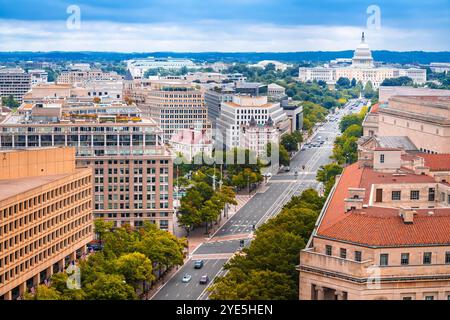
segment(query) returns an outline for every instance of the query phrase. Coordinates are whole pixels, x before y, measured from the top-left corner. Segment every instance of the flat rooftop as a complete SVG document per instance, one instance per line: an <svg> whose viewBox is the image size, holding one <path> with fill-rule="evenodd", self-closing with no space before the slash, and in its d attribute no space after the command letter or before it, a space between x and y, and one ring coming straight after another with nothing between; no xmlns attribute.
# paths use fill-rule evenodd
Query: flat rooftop
<svg viewBox="0 0 450 320"><path fill-rule="evenodd" d="M0 201L4 200L9 198L20 194L48 184L62 179L66 177L71 175L78 171L73 171L75 172L64 174L44 176L28 177L16 179L0 180ZM84 170L82 169L76 169L79 170Z"/></svg>

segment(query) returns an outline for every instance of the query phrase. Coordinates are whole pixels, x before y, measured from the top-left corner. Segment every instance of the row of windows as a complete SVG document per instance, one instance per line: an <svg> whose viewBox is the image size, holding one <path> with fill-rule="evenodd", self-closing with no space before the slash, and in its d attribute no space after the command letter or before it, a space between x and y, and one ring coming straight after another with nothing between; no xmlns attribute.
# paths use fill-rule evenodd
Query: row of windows
<svg viewBox="0 0 450 320"><path fill-rule="evenodd" d="M398 190L395 190L391 192L391 200L394 201L398 201L402 200L402 191ZM409 199L412 200L420 200L420 190L410 190L409 195ZM434 188L429 188L428 191L428 201L432 201L431 202L435 201L436 197L436 189ZM383 189L377 189L376 192L376 197L375 201L378 202L383 202Z"/></svg>
<svg viewBox="0 0 450 320"><path fill-rule="evenodd" d="M71 233L72 230L77 229L81 226L85 225L92 220L91 213L82 216L75 220L70 222L63 226L61 226L56 230L37 239L31 243L19 248L0 259L0 268L5 267L9 264L11 264L15 261L36 250L40 250L43 246L45 247L47 243L49 243L59 238ZM22 245L22 242L14 242L13 245L17 244Z"/></svg>
<svg viewBox="0 0 450 320"><path fill-rule="evenodd" d="M80 188L87 185L91 183L91 176L89 176L72 182L37 196L24 200L17 204L11 206L0 211L0 221L7 218L17 214L23 213L43 204L60 198L61 195L64 195L72 190Z"/></svg>
<svg viewBox="0 0 450 320"><path fill-rule="evenodd" d="M144 163L153 165L157 164L157 162L162 165L166 165L169 164L169 160L133 160L135 161L127 160L107 160L109 161L97 160L99 161L94 161L95 166L96 165L109 164L107 165L128 164L132 163L135 165L143 165ZM90 161L86 161L86 165L91 165Z"/></svg>
<svg viewBox="0 0 450 320"><path fill-rule="evenodd" d="M142 213L104 213L96 214L96 216L102 218L106 217L111 218L121 218L119 217L125 218L136 217L134 218L151 217L156 217L158 214L158 212L144 213L140 212ZM168 212L159 212L159 216L162 217L170 217L168 216L172 214Z"/></svg>
<svg viewBox="0 0 450 320"><path fill-rule="evenodd" d="M88 226L72 235L49 248L30 258L23 262L19 265L11 269L0 275L0 284L6 283L8 281L19 275L23 272L46 260L53 255L58 253L65 248L75 243L79 242L79 239L85 238L86 235L90 235L93 231L92 226Z"/></svg>
<svg viewBox="0 0 450 320"><path fill-rule="evenodd" d="M424 265L431 264L432 262L432 252L424 252L422 256L422 262ZM381 266L385 266L389 265L389 254L385 253L381 254L380 255L380 264ZM408 253L401 253L400 262L401 260L401 265L409 265L410 261L410 254ZM450 252L446 252L445 255L445 262L446 264L450 264Z"/></svg>
<svg viewBox="0 0 450 320"><path fill-rule="evenodd" d="M13 220L8 223L5 223L2 228L0 225L0 236L4 234L6 235L10 232L14 231L33 222L34 220L39 219L46 216L46 214L51 214L61 209L71 205L77 202L82 199L85 199L91 195L91 188L89 187L84 190L60 200L57 200L43 208L39 209L34 212L30 212L35 208L28 209L30 210L18 212L23 214L19 215Z"/></svg>
<svg viewBox="0 0 450 320"><path fill-rule="evenodd" d="M432 252L424 252L422 258L422 263L426 265L432 263ZM389 254L383 252L380 256L380 266L389 266ZM410 261L410 253L401 253L400 261L401 265L409 265ZM343 259L347 259L347 249L343 248L339 248L339 257ZM325 245L325 254L329 256L333 256L333 247L330 245ZM354 251L354 260L360 262L362 261L362 251ZM445 263L450 265L450 252L445 252Z"/></svg>
<svg viewBox="0 0 450 320"><path fill-rule="evenodd" d="M40 223L27 229L23 228L21 232L9 238L5 237L3 241L0 242L0 253L15 246L15 245L19 245L24 241L32 238L38 235L47 230L55 227L73 217L82 213L86 210L90 209L92 205L92 202L89 198L88 201L84 200L85 202L74 208L49 219L45 221L41 221L41 217L37 219ZM66 227L63 227L62 232L65 232ZM5 230L4 234L8 234L7 230Z"/></svg>

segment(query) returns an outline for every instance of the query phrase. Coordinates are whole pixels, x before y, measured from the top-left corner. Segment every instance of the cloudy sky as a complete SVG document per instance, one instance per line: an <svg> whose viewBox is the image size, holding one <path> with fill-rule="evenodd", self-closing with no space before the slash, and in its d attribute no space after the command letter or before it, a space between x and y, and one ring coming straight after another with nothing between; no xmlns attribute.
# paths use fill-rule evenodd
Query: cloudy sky
<svg viewBox="0 0 450 320"><path fill-rule="evenodd" d="M111 51L134 52L171 51L185 52L218 51L228 52L245 51L276 52L299 51L329 51L353 49L358 44L361 32L366 31L366 38L372 49L406 51L413 50L436 51L450 51L450 0L227 0L25 0L0 0L0 51ZM80 24L72 8L80 10ZM377 5L380 13L378 20L377 10L373 11L371 5Z"/></svg>

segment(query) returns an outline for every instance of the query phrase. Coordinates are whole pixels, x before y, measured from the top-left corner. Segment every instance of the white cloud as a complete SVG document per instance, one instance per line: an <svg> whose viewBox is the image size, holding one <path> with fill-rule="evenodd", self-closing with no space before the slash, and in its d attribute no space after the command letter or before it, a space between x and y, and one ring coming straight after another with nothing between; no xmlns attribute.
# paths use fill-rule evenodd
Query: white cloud
<svg viewBox="0 0 450 320"><path fill-rule="evenodd" d="M405 51L412 50L437 51L450 50L449 42L442 41L445 37L445 31L413 30L385 28L378 30L364 30L364 27L342 26L251 24L238 21L215 21L207 20L189 24L140 24L82 21L80 30L67 30L65 21L40 21L0 20L0 51L109 51L132 52L170 51L185 52L217 51L228 52L239 51L243 52L254 51L264 52L315 51L319 50L326 51L346 50L353 49L359 42L360 32L366 31L366 38L372 49Z"/></svg>

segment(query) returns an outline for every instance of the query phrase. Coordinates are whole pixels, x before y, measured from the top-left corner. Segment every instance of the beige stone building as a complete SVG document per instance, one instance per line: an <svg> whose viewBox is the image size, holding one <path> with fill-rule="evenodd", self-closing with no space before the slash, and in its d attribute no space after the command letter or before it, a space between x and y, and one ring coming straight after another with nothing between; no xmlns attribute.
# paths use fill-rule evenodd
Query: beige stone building
<svg viewBox="0 0 450 320"><path fill-rule="evenodd" d="M364 32L360 43L354 52L354 55L349 66L333 66L327 65L315 67L299 67L299 81L324 81L330 84L334 84L342 77L351 80L361 81L364 85L370 81L374 88L378 88L382 84L385 79L395 78L403 76L410 77L415 84L422 84L426 82L426 70L418 68L409 68L405 69L392 67L388 66L384 67L376 67L369 47L365 40Z"/></svg>
<svg viewBox="0 0 450 320"><path fill-rule="evenodd" d="M249 150L255 152L255 154L259 156L263 155L267 155L267 145L270 143L275 144L279 144L280 140L281 133L274 124L271 118L263 125L258 125L253 117L252 117L248 125L241 125L240 148Z"/></svg>
<svg viewBox="0 0 450 320"><path fill-rule="evenodd" d="M23 106L17 113L8 115L0 125L0 148L9 149L58 146L75 146L77 165L94 167L94 213L96 217L111 221L117 226L128 224L134 227L142 226L145 221L155 223L159 228L172 232L174 215L173 204L173 164L172 155L162 142L162 131L153 119L142 116L137 106L120 103L108 104L98 104L67 100L62 104L53 103L49 104L38 103Z"/></svg>
<svg viewBox="0 0 450 320"><path fill-rule="evenodd" d="M305 249L301 251L298 269L300 273L300 290L299 299L304 300L363 300L367 299L428 300L450 300L450 183L450 154L428 154L415 152L411 153L399 148L380 148L375 142L370 149L368 144L361 154L360 161L345 168L331 192L319 217L311 237Z"/></svg>
<svg viewBox="0 0 450 320"><path fill-rule="evenodd" d="M0 299L16 299L26 291L50 278L53 273L61 271L69 263L85 253L87 243L93 239L93 177L91 168L75 168L75 148L42 148L36 149L0 152Z"/></svg>
<svg viewBox="0 0 450 320"><path fill-rule="evenodd" d="M378 136L405 136L409 137L419 150L429 153L450 153L450 97L411 96L392 96L387 105L379 108Z"/></svg>
<svg viewBox="0 0 450 320"><path fill-rule="evenodd" d="M117 81L122 80L122 77L115 72L104 72L100 70L74 70L70 71L65 71L61 73L58 77L56 82L59 84L82 84L88 81L98 80L113 81Z"/></svg>
<svg viewBox="0 0 450 320"><path fill-rule="evenodd" d="M366 116L363 122L363 136L368 137L377 136L381 137L386 136L401 136L408 137L419 150L428 153L450 153L450 90L438 90L423 88L399 87L380 87L380 103L374 105Z"/></svg>
<svg viewBox="0 0 450 320"><path fill-rule="evenodd" d="M163 138L165 142L169 142L170 138L180 130L193 127L198 130L211 128L207 116L208 112L204 100L204 92L197 89L189 83L177 80L146 80L125 81L124 86L124 98L133 100L141 110L143 115L155 119L163 131Z"/></svg>

